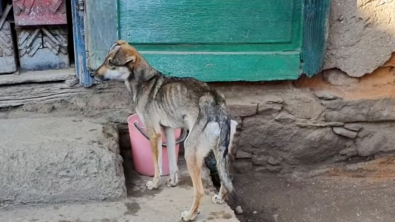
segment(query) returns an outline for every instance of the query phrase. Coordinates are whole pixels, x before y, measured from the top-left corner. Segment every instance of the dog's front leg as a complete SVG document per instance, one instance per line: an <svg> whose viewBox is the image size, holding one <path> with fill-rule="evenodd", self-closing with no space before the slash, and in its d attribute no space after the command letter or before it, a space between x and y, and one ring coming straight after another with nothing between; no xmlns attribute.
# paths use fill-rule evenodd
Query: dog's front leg
<svg viewBox="0 0 395 222"><path fill-rule="evenodd" d="M168 181L167 185L173 187L177 186L178 182L178 169L177 162L175 137L174 133L174 129L169 127L165 127L164 129L167 143L167 150L169 162L170 177Z"/></svg>
<svg viewBox="0 0 395 222"><path fill-rule="evenodd" d="M150 131L149 134L151 148L153 161L154 165L154 169L155 169L154 173L154 177L152 181L148 181L146 185L149 190L157 189L159 187L160 183L160 177L159 160L160 156L159 155L159 149L162 149L162 144L161 133L157 133L156 131Z"/></svg>

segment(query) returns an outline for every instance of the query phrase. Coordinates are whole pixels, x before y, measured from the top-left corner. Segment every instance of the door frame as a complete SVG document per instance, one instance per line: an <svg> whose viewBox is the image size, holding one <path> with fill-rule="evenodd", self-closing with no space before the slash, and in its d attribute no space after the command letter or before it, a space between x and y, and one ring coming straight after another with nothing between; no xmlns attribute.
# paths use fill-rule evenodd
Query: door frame
<svg viewBox="0 0 395 222"><path fill-rule="evenodd" d="M83 0L71 0L72 25L73 27L73 37L75 60L75 66L76 76L82 86L87 87L94 85L94 78L90 77L90 73L87 67L87 62L88 58L87 57L85 35L85 9Z"/></svg>
<svg viewBox="0 0 395 222"><path fill-rule="evenodd" d="M73 27L74 35L74 42L77 77L83 86L88 87L92 85L94 81L90 76L91 69L97 68L103 60L109 48L119 37L118 4L120 0L103 0L99 1L91 0L72 0ZM324 62L328 33L330 6L330 0L299 0L303 3L302 14L302 48L300 56L300 72L296 73L296 77L291 77L296 80L300 75L305 74L310 77L321 72ZM81 9L81 1L85 9ZM256 81L266 81L263 77L262 79ZM279 77L278 79L287 80ZM276 80L275 78L270 80Z"/></svg>

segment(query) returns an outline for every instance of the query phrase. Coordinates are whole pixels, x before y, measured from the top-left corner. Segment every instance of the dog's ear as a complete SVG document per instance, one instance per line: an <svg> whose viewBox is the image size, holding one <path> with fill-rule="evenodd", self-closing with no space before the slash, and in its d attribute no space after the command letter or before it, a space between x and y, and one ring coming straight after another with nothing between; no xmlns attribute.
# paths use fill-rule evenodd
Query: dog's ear
<svg viewBox="0 0 395 222"><path fill-rule="evenodd" d="M117 45L118 46L129 44L124 40L119 40L117 41L110 47L109 52L110 52L116 49Z"/></svg>
<svg viewBox="0 0 395 222"><path fill-rule="evenodd" d="M119 45L123 45L128 44L125 40L118 40L116 43Z"/></svg>
<svg viewBox="0 0 395 222"><path fill-rule="evenodd" d="M126 47L116 46L116 49L114 50L117 50L112 58L112 60L111 62L115 65L119 66L123 66L130 62L134 64L135 64L137 59L137 55L134 50L132 50Z"/></svg>

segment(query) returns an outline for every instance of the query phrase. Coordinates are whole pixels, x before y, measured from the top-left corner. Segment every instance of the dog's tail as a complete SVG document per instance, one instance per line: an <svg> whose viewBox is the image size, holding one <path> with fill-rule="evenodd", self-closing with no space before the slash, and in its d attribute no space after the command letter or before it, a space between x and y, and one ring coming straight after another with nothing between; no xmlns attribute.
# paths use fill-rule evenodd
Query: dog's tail
<svg viewBox="0 0 395 222"><path fill-rule="evenodd" d="M227 117L218 121L218 123L220 128L220 132L218 144L218 149L216 157L217 168L222 185L226 188L231 199L236 203L238 202L237 197L233 185L232 180L229 174L229 166L230 162L228 152L229 152L230 144L232 139L231 121L229 117Z"/></svg>

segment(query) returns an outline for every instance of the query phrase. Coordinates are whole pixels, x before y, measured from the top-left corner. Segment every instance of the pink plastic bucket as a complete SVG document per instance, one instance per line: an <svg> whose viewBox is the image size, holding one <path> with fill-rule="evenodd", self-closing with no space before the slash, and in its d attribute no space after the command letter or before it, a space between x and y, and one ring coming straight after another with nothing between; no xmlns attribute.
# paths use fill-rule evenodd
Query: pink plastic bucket
<svg viewBox="0 0 395 222"><path fill-rule="evenodd" d="M129 117L127 121L128 123L129 132L132 150L132 156L134 164L135 170L140 174L147 176L154 176L154 166L152 158L152 154L149 140L141 134L139 130L135 127L134 123L137 123L139 127L145 131L145 128L137 114L134 114ZM162 175L169 175L169 169L167 149L166 147L163 147L162 154ZM175 129L175 137L179 138L181 133L181 129ZM179 147L179 143L176 146L176 157L178 161ZM162 142L166 142L165 133L162 130Z"/></svg>

